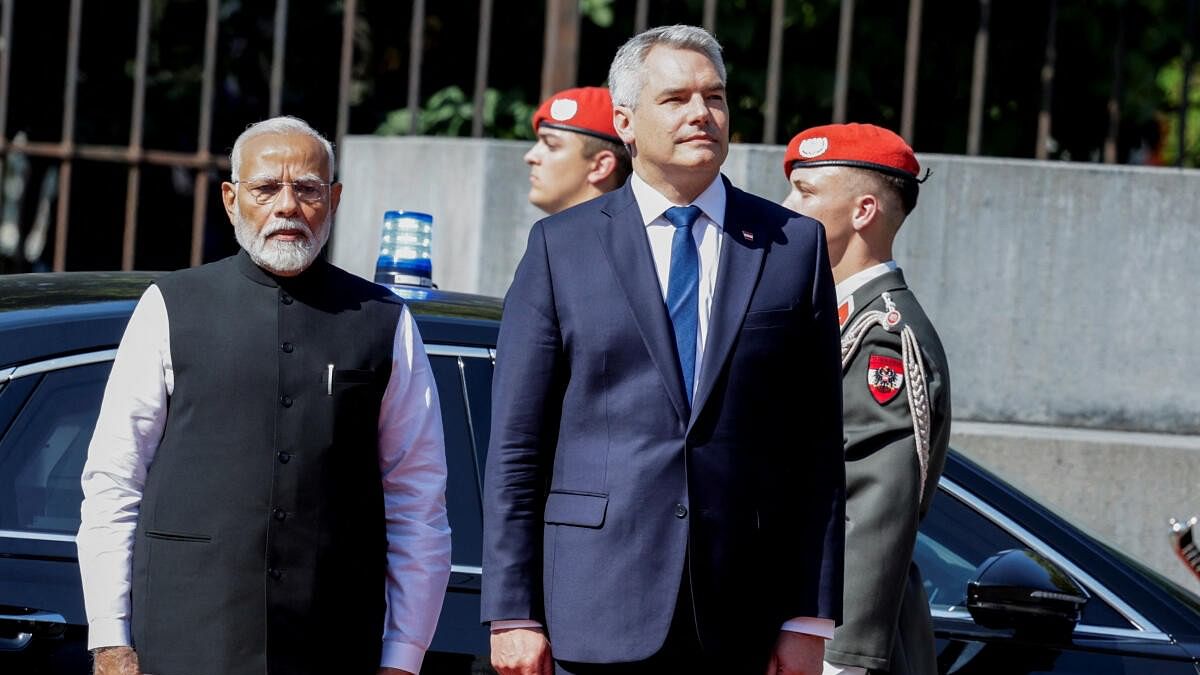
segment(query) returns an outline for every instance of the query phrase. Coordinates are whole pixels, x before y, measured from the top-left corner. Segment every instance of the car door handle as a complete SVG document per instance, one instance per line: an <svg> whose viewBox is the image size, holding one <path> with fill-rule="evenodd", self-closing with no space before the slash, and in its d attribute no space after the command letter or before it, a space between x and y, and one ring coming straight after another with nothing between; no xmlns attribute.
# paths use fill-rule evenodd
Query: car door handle
<svg viewBox="0 0 1200 675"><path fill-rule="evenodd" d="M36 635L58 635L65 631L67 623L63 616L55 613L33 610L13 614L11 609L6 612L0 612L0 629L16 629L11 633L12 637L0 637L0 652L6 651L10 652L21 651L28 647Z"/></svg>

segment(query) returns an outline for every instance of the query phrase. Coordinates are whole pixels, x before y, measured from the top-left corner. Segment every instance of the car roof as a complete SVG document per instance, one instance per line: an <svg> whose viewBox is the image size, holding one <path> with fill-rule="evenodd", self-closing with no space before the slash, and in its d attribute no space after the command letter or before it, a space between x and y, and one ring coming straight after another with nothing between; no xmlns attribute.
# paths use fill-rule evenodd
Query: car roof
<svg viewBox="0 0 1200 675"><path fill-rule="evenodd" d="M164 272L68 272L0 275L0 368L64 354L116 346L137 300L151 282ZM396 294L405 300L415 317L424 340L486 347L493 346L502 305L496 298L417 287L393 287Z"/></svg>

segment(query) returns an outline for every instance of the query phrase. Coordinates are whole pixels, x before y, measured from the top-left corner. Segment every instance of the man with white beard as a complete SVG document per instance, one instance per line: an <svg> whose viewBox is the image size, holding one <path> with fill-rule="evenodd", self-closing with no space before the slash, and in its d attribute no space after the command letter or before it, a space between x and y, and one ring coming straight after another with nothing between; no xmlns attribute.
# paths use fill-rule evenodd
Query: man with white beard
<svg viewBox="0 0 1200 675"><path fill-rule="evenodd" d="M224 260L160 277L141 297L118 349L82 477L84 498L78 548L96 674L239 675L327 673L417 673L432 638L449 574L450 539L445 506L446 467L438 396L423 344L407 307L388 290L360 279L319 258L343 187L332 180L334 159L332 144L301 120L284 116L254 124L239 136L231 152L232 179L222 185L223 203L243 251Z"/></svg>

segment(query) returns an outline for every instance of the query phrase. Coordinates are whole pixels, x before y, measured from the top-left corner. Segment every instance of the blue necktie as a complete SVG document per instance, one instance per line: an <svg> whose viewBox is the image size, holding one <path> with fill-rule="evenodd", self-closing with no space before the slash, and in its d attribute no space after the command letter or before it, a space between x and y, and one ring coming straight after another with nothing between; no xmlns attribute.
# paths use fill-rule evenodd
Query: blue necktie
<svg viewBox="0 0 1200 675"><path fill-rule="evenodd" d="M699 262L697 249L692 233L692 227L702 212L698 206L668 208L663 216L676 227L673 237L667 296L666 302L672 324L688 402L692 403L694 385L698 315Z"/></svg>

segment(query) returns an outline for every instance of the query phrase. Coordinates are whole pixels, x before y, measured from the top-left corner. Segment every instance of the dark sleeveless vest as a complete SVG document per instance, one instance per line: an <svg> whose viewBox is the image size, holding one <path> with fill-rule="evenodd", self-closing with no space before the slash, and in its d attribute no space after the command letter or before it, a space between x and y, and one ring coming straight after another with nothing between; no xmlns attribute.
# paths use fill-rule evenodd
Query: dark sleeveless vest
<svg viewBox="0 0 1200 675"><path fill-rule="evenodd" d="M319 260L297 278L275 278L262 270L243 252L226 260L168 275L156 281L167 307L175 382L162 439L147 475L133 549L132 633L143 671L160 675L278 675L310 673L374 673L379 665L385 608L386 537L377 443L379 406L390 375L394 336L403 303L390 292Z"/></svg>

